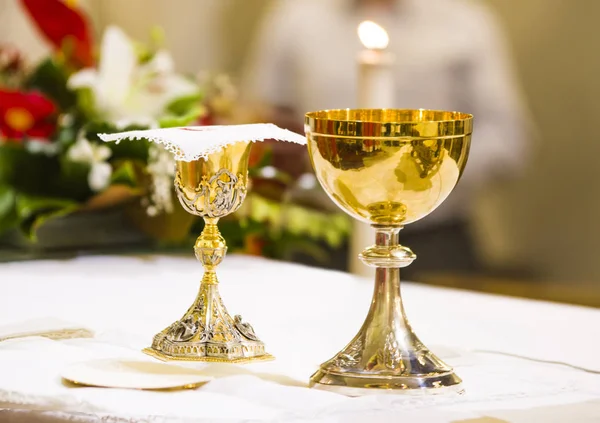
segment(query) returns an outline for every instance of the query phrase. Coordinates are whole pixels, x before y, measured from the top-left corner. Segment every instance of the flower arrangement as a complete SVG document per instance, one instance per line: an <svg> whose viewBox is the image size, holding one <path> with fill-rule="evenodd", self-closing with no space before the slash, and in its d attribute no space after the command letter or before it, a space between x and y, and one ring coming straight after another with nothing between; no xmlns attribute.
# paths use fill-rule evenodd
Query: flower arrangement
<svg viewBox="0 0 600 423"><path fill-rule="evenodd" d="M161 31L155 31L150 47L136 43L119 28L113 26L106 28L97 52L88 20L81 11L59 0L20 0L41 34L53 48L53 54L34 66L28 66L23 54L8 46L0 46L0 234L17 228L34 243L39 227L54 219L72 214L117 207L125 208L133 226L155 239L166 242L181 242L187 240L192 232L197 235L201 222L174 204L173 178L174 169L172 156L158 145L143 140L103 144L95 134L138 129L208 124L225 121L232 112L237 90L225 75L189 77L176 73L171 55L161 46ZM342 242L349 229L349 221L340 217L331 218L320 211L290 204L282 200L290 179L280 170L265 178L263 170L270 167L269 146L257 144L252 150L251 175L254 187L245 207L228 222L228 244L236 250L279 257L288 245L320 257L319 241L335 246Z"/></svg>

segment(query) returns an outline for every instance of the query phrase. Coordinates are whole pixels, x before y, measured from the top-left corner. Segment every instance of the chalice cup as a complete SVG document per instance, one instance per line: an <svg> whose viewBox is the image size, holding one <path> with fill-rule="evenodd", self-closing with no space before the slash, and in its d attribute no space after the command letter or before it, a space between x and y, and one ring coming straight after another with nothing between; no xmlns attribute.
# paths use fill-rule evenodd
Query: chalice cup
<svg viewBox="0 0 600 423"><path fill-rule="evenodd" d="M181 204L187 212L203 217L205 225L194 246L195 255L205 268L197 297L183 317L156 335L150 347L143 351L162 360L206 361L221 362L244 362L274 358L265 352L265 346L259 339L250 324L243 321L240 315L231 318L219 294L216 269L223 259L227 250L225 239L221 235L217 225L219 219L237 210L245 199L248 181L248 160L252 142L239 142L222 147L220 151L212 153L206 157L190 161L177 161L177 170L175 178L175 189Z"/></svg>
<svg viewBox="0 0 600 423"><path fill-rule="evenodd" d="M319 111L306 114L305 125L309 154L318 180L331 199L349 215L372 226L376 232L375 244L366 248L359 256L364 265L376 268L374 293L368 315L357 335L335 356L321 365L310 381L312 387L353 395L381 392L390 393L426 393L461 392L461 380L450 367L432 353L416 336L406 318L400 292L400 269L409 265L417 257L409 248L399 244L399 233L404 225L417 221L430 213L442 203L459 181L467 160L472 130L472 115L458 112L423 110L366 109L357 110L344 109Z"/></svg>

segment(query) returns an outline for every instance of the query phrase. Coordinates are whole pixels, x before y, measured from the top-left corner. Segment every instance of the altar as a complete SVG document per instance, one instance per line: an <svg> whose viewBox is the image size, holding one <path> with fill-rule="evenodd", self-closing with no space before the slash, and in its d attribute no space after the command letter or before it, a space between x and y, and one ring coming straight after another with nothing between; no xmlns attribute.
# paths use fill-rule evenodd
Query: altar
<svg viewBox="0 0 600 423"><path fill-rule="evenodd" d="M178 362L171 365L204 371L212 380L194 389L155 391L98 388L72 385L60 379L61 371L74 363L100 359L131 360L156 360L140 352L151 343L154 333L179 318L197 291L203 268L194 259L165 256L93 256L74 259L8 263L0 264L0 339L27 326L61 321L89 330L94 336L57 340L36 336L19 337L0 341L0 422L111 421L193 422L276 421L355 422L362 421L483 422L595 422L600 420L600 311L596 309L474 293L402 282L406 311L419 337L462 377L464 395L387 395L379 393L355 398L308 388L309 376L355 334L368 310L373 288L372 280L348 274L247 256L231 255L220 266L221 292L229 310L251 321L275 361L241 364L193 363Z"/></svg>

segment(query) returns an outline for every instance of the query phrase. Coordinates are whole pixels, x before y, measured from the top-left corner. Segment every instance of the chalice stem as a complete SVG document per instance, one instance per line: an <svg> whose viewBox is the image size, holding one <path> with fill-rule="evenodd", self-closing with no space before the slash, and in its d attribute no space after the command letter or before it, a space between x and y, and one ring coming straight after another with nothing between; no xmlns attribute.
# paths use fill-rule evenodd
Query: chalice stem
<svg viewBox="0 0 600 423"><path fill-rule="evenodd" d="M399 390L407 390L448 387L458 385L461 381L448 366L425 347L414 333L405 315L400 288L400 268L408 266L416 257L412 251L398 243L398 235L401 227L373 225L376 229L376 243L362 252L359 257L365 264L376 268L374 292L369 312L359 332L347 346L330 360L322 364L319 370L311 378L311 386L336 391L350 395L360 395L372 388Z"/></svg>
<svg viewBox="0 0 600 423"><path fill-rule="evenodd" d="M372 302L372 306L378 306L382 310L373 310L373 314L379 314L386 315L385 319L389 327L398 328L403 328L410 331L410 326L406 318L401 296L400 283L400 267L376 267L374 295ZM399 246L399 232L401 228L387 228L377 230L376 235L376 245L384 247L393 246ZM410 264L409 261L406 265Z"/></svg>
<svg viewBox="0 0 600 423"><path fill-rule="evenodd" d="M400 268L408 266L414 259L414 254L399 244L399 234L401 227L377 228L375 246L399 252L405 255L404 259L397 263L398 255L388 265L396 267L387 267L385 262L377 261L374 291L370 309L366 319L365 344L373 346L372 353L377 354L377 346L382 340L387 348L386 359L388 366L394 368L405 367L406 363L393 363L394 358L400 358L407 351L413 351L423 346L413 331L406 317L401 295L400 278ZM365 264L372 266L366 253L362 257ZM385 338L381 340L381 335L385 333Z"/></svg>

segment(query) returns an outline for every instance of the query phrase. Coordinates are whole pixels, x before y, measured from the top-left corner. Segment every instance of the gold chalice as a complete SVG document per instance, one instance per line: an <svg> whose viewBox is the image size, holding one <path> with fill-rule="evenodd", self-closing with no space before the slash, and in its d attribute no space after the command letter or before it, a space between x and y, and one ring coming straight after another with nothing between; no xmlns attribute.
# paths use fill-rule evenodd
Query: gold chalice
<svg viewBox="0 0 600 423"><path fill-rule="evenodd" d="M273 357L265 352L264 344L259 340L250 324L244 322L239 314L232 318L225 307L219 293L216 269L223 259L227 250L226 242L220 233L217 224L219 219L237 210L241 205L246 195L248 180L248 160L252 142L238 142L226 146L204 158L188 161L177 161L177 170L175 178L175 188L181 204L187 212L204 217L205 226L194 246L195 255L204 267L204 273L196 300L181 319L171 325L155 336L151 348L147 348L143 351L162 360L214 361L221 362L242 362L273 359Z"/></svg>
<svg viewBox="0 0 600 423"><path fill-rule="evenodd" d="M464 113L426 110L354 110L344 109L312 112L306 115L305 124L309 153L318 180L332 200L352 217L372 225L376 231L375 244L365 249L359 256L365 265L376 268L375 287L370 310L362 327L352 341L335 356L321 365L319 370L311 377L311 386L352 395L377 392L399 393L460 391L461 380L450 367L428 350L416 336L405 316L400 291L400 268L408 266L417 257L410 249L399 244L398 235L403 226L426 216L442 203L459 181L467 160L472 130L472 116Z"/></svg>

